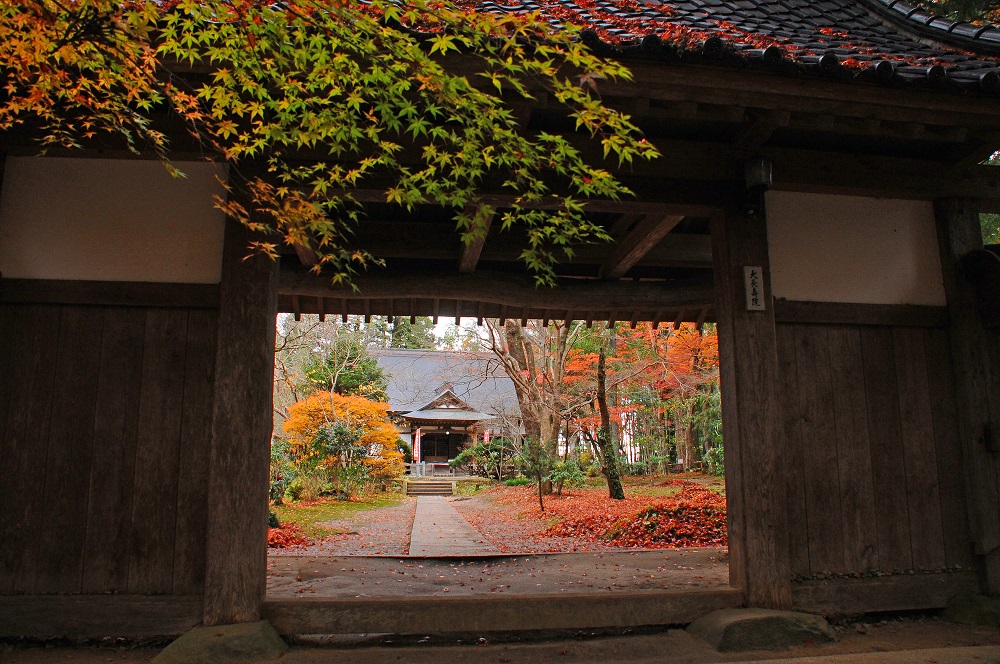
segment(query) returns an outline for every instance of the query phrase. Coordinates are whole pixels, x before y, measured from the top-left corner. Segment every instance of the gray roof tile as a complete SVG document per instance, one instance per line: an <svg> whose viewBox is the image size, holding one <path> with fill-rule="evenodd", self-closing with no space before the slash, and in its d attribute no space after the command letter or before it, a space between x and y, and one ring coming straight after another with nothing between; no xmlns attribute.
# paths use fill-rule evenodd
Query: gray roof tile
<svg viewBox="0 0 1000 664"><path fill-rule="evenodd" d="M423 407L447 389L474 409L492 415L516 416L519 411L513 383L491 353L474 353L428 350L394 349L373 349L372 353L389 378L387 391L391 412L404 413Z"/></svg>
<svg viewBox="0 0 1000 664"><path fill-rule="evenodd" d="M826 55L834 55L844 64L834 72L827 67L824 73L840 77L863 74L868 61L897 62L905 79L919 79L921 75L942 78L935 65L942 65L947 73L970 57L985 70L1000 70L1000 30L989 26L984 28L966 23L957 23L927 13L901 0L664 0L655 3L632 0L544 0L529 4L542 12L551 11L553 25L569 20L594 31L599 39L589 42L613 51L641 54L647 57L674 57L678 50L689 50L698 58L703 41L714 34L723 40L722 56L742 52L758 66L779 66L787 69L792 63L822 75L818 62L832 62ZM637 49L642 37L652 34L662 37L666 49ZM784 50L785 58L773 62L759 57L760 51L771 44ZM966 77L955 79L971 90L981 90L978 82ZM885 82L901 80L890 76ZM493 11L514 11L505 7Z"/></svg>

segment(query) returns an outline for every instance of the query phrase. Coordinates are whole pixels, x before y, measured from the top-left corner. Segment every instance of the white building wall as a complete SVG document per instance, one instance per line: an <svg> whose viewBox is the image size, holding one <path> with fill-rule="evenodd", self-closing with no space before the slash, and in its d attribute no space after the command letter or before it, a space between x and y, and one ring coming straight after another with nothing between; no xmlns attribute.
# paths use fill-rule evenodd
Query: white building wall
<svg viewBox="0 0 1000 664"><path fill-rule="evenodd" d="M791 192L767 192L766 204L772 288L775 297L801 301L883 304L945 305L945 297L933 210L931 202Z"/></svg>
<svg viewBox="0 0 1000 664"><path fill-rule="evenodd" d="M174 179L158 161L15 157L6 158L0 200L0 276L7 278L189 283L218 283L221 278L222 248L225 216L214 205L215 196L224 196L224 189L218 178L225 178L225 167L203 162L180 162L175 164L187 177Z"/></svg>

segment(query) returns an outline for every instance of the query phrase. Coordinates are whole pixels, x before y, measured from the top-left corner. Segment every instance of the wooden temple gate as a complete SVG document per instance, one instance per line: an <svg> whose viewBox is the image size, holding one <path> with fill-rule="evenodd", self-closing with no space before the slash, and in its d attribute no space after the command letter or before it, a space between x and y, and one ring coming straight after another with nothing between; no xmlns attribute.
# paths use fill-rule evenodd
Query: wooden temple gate
<svg viewBox="0 0 1000 664"><path fill-rule="evenodd" d="M110 159L96 152L32 158L30 146L7 139L0 221L0 635L174 635L193 625L255 620L262 616L266 565L266 502L274 322L277 311L300 313L719 323L732 584L751 606L792 607L831 613L938 607L960 590L1000 591L1000 333L982 323L980 294L965 276L962 259L981 246L978 212L1000 210L1000 175L978 163L1000 145L1000 116L995 99L923 88L881 87L758 69L748 72L708 63L676 66L640 59L631 63L636 82L601 84L605 102L628 109L666 157L620 174L638 195L633 201L595 203L588 209L618 241L585 248L559 268L560 287L536 290L517 263L519 237L492 229L482 242L462 247L438 210L408 217L370 197L369 219L359 230L359 241L388 264L358 279L359 292L331 288L291 247L280 263L244 258L249 233L193 199L211 188L211 167L190 162L188 183L168 183L155 163ZM526 116L528 129L565 129L565 118L541 103ZM745 179L748 162L774 170L766 195ZM59 202L44 194L62 188Z"/></svg>

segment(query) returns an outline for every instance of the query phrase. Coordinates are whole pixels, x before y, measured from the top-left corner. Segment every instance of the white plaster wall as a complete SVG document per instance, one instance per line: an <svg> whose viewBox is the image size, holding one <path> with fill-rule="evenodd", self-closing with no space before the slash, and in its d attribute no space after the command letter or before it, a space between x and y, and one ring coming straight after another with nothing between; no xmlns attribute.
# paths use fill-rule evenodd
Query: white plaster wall
<svg viewBox="0 0 1000 664"><path fill-rule="evenodd" d="M187 178L172 178L161 163L154 161L16 157L6 158L0 200L0 276L11 278L192 283L216 283L220 282L224 220L224 215L214 207L214 196L225 194L217 178L225 175L224 167L203 162L176 163Z"/></svg>
<svg viewBox="0 0 1000 664"><path fill-rule="evenodd" d="M766 201L769 249L773 295L791 300L885 304L942 305L946 303L931 202L788 192L768 192Z"/></svg>

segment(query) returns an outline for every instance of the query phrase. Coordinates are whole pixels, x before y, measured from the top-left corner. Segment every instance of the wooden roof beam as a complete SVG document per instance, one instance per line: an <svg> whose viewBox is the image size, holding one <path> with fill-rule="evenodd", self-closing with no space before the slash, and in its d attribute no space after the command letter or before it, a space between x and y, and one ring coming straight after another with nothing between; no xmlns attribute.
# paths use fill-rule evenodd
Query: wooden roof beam
<svg viewBox="0 0 1000 664"><path fill-rule="evenodd" d="M415 299L417 307L436 317L445 314L441 302L483 303L474 315L515 318L508 311L531 311L529 318L544 318L554 310L591 311L634 311L651 316L664 309L684 308L689 310L712 306L714 299L713 281L711 277L684 280L635 282L627 280L612 282L592 280L573 280L553 288L537 288L531 277L519 277L504 273L477 273L463 275L452 273L387 271L362 274L355 277L352 286L332 286L326 275L316 275L301 267L296 268L283 265L280 275L279 293L283 296L298 295L303 312L309 304L301 296L338 298L352 310L367 316L388 313L387 299Z"/></svg>
<svg viewBox="0 0 1000 664"><path fill-rule="evenodd" d="M426 260L453 261L459 243L454 232L454 225L446 222L411 223L403 221L366 220L357 227L353 240L358 248L362 248L381 258L409 258L418 257ZM672 237L670 242L656 246L644 256L639 264L659 267L712 268L711 242L709 235L684 234ZM492 237L482 250L479 260L494 262L518 262L527 240L526 235L517 227L499 236ZM600 266L612 250L613 244L595 243L576 247L572 259L567 259L564 263ZM669 215L671 211L662 211L657 216ZM613 227L610 235L617 237ZM642 215L636 215L633 220L641 219Z"/></svg>
<svg viewBox="0 0 1000 664"><path fill-rule="evenodd" d="M292 246L302 265L309 267L313 267L319 263L318 255L310 248L304 245L297 243L293 243Z"/></svg>
<svg viewBox="0 0 1000 664"><path fill-rule="evenodd" d="M479 228L474 230L474 233L468 244L464 244L457 266L460 273L470 273L474 272L478 263L495 215L490 215Z"/></svg>
<svg viewBox="0 0 1000 664"><path fill-rule="evenodd" d="M966 151L964 155L951 166L956 169L962 169L976 166L988 160L995 152L1000 151L1000 137L994 139L978 143Z"/></svg>
<svg viewBox="0 0 1000 664"><path fill-rule="evenodd" d="M664 325L669 329L672 318L676 315L677 320L695 323L700 319L704 322L714 322L714 306L706 300L696 307L690 307L682 311L670 306L662 309L646 302L640 303L640 307L624 312L604 299L593 300L594 306L585 309L559 313L560 318L554 318L555 313L551 308L526 306L512 308L505 305L486 302L462 302L460 308L451 306L453 301L443 300L441 315L451 318L459 311L466 317L471 317L474 309L477 325L487 318L499 319L502 325L506 319L516 320L564 323L578 320L589 326L598 321L624 320L637 326L639 322L650 322L653 326ZM413 315L429 316L433 310L433 300L425 298L414 300L407 298L380 298L371 302L370 309L372 315L383 315L392 306L399 312L400 307L414 305ZM345 315L363 316L364 298L358 297L345 301ZM322 314L322 310L313 298L300 298L302 315ZM278 312L292 313L291 295L283 294L278 297ZM588 285L599 292L608 282L589 281Z"/></svg>
<svg viewBox="0 0 1000 664"><path fill-rule="evenodd" d="M636 213L625 214L619 215L610 228L609 233L613 238L620 238L626 234L634 225L642 219L644 215Z"/></svg>
<svg viewBox="0 0 1000 664"><path fill-rule="evenodd" d="M842 82L812 79L806 87L801 81L781 73L758 71L753 77L736 68L728 69L709 66L663 67L661 63L635 61L629 64L634 77L630 81L610 80L602 82L602 97L623 97L631 95L647 97L652 101L693 101L704 103L815 112L820 109L833 114L930 124L978 126L997 125L994 99L957 95L937 94L864 85L845 86Z"/></svg>
<svg viewBox="0 0 1000 664"><path fill-rule="evenodd" d="M750 122L742 128L734 143L734 148L741 151L754 152L764 145L770 138L774 131L789 124L791 114L787 111L775 110L761 112Z"/></svg>
<svg viewBox="0 0 1000 664"><path fill-rule="evenodd" d="M619 279L635 266L645 256L675 227L685 218L681 215L673 215L661 216L647 215L615 246L610 255L601 267L599 273L599 278L607 280Z"/></svg>

